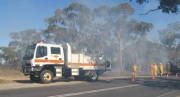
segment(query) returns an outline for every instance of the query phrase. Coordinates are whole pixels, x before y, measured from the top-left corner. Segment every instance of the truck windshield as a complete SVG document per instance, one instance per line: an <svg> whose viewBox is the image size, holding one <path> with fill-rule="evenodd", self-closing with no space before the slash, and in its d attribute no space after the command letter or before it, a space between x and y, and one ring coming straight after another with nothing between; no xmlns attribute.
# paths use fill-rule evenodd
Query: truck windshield
<svg viewBox="0 0 180 97"><path fill-rule="evenodd" d="M23 58L24 59L32 59L33 58L36 45L30 45L32 46L28 46L26 50L25 55Z"/></svg>

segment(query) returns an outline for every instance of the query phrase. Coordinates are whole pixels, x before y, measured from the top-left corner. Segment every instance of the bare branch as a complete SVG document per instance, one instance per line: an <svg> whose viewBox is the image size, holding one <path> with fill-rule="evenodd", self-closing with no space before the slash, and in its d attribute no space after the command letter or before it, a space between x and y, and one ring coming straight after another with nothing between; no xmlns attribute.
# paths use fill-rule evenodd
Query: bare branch
<svg viewBox="0 0 180 97"><path fill-rule="evenodd" d="M138 14L141 15L146 15L150 13L151 12L156 11L161 9L156 8L158 9L153 9L148 11L147 13L143 14Z"/></svg>

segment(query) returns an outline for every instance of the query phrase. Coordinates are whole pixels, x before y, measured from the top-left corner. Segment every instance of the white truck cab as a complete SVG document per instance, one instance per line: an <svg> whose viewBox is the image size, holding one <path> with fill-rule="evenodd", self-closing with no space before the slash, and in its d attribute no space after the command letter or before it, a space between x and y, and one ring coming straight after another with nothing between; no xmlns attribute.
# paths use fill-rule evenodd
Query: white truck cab
<svg viewBox="0 0 180 97"><path fill-rule="evenodd" d="M107 61L101 58L93 57L80 53L72 54L70 45L68 43L63 45L49 44L44 43L40 42L41 43L33 44L27 47L25 54L23 58L22 67L24 75L30 75L30 80L33 82L37 82L41 81L43 83L51 83L54 77L63 77L67 78L72 76L76 79L74 80L82 80L86 79L90 81L94 81L98 80L98 76L104 72L107 71L111 70L111 66L110 61Z"/></svg>

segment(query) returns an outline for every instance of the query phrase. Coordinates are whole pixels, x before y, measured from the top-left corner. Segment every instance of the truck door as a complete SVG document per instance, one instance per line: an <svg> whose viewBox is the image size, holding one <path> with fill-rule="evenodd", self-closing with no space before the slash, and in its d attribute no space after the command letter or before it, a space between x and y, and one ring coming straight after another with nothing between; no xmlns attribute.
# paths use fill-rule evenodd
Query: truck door
<svg viewBox="0 0 180 97"><path fill-rule="evenodd" d="M64 64L64 56L62 55L64 55L62 50L64 50L60 47L50 47L50 59L52 63L59 64Z"/></svg>
<svg viewBox="0 0 180 97"><path fill-rule="evenodd" d="M45 46L38 46L36 50L35 61L36 64L41 64L41 65L48 62L48 58L47 47Z"/></svg>

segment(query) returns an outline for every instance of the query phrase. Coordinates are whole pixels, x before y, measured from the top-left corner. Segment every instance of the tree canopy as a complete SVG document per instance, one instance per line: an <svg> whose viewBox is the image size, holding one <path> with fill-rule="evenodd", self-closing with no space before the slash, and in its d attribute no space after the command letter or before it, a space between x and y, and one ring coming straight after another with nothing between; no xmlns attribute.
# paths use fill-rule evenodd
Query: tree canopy
<svg viewBox="0 0 180 97"><path fill-rule="evenodd" d="M160 10L164 13L174 13L178 14L180 12L179 8L180 2L180 0L156 0L159 2L159 6L156 7L158 8L150 10L146 13L144 14L148 14L148 13L153 11ZM136 0L136 2L140 4L152 2L149 0Z"/></svg>
<svg viewBox="0 0 180 97"><path fill-rule="evenodd" d="M159 37L161 43L165 46L166 46L166 47L169 52L169 59L173 59L178 58L180 57L179 55L180 49L180 22L178 21L170 24L169 24L167 28L163 29L162 29L158 31L159 35L160 39Z"/></svg>

